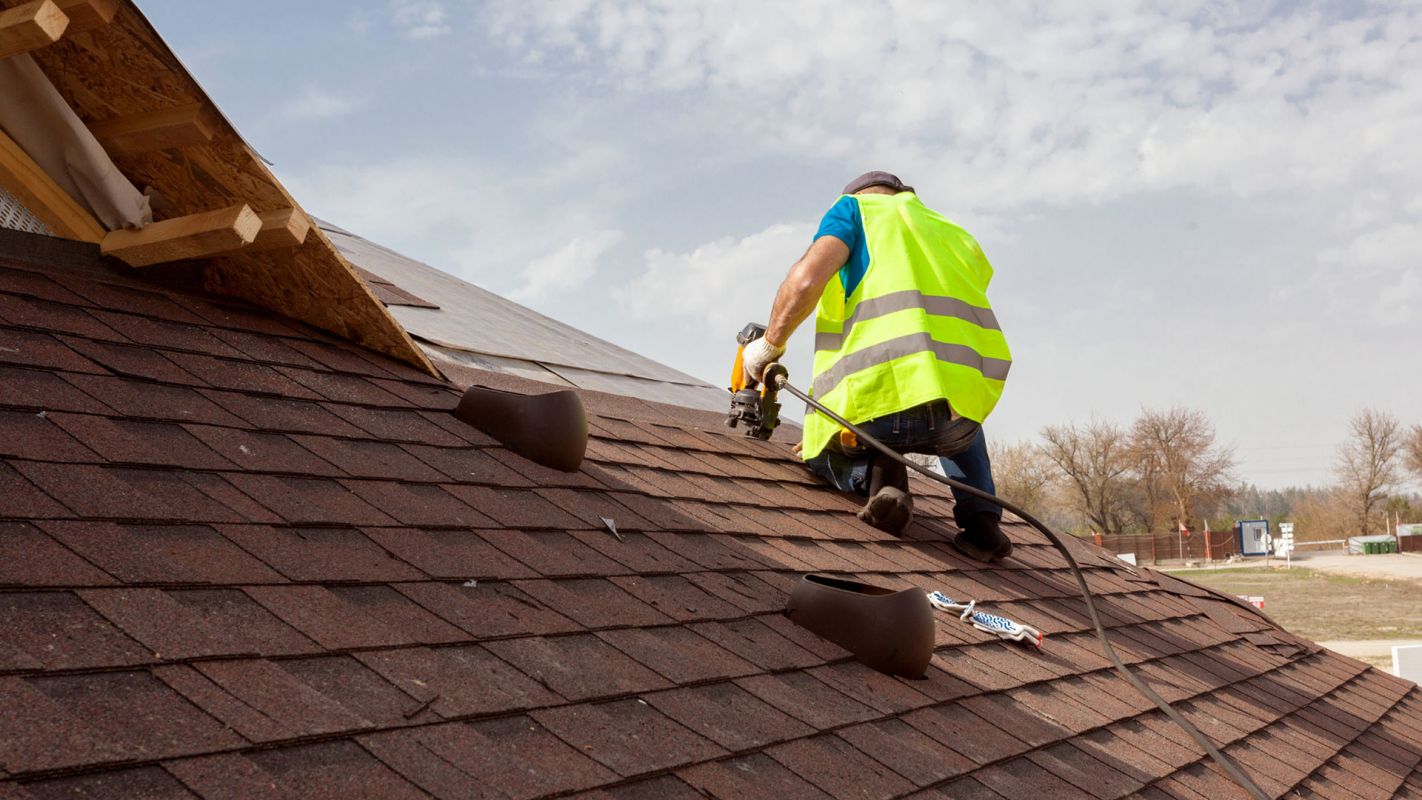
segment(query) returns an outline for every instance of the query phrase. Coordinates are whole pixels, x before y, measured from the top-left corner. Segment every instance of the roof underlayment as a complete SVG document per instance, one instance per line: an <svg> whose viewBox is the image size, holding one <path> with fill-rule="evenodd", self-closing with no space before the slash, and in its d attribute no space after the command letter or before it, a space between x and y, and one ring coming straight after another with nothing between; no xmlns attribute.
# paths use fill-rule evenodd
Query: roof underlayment
<svg viewBox="0 0 1422 800"><path fill-rule="evenodd" d="M323 221L321 227L351 263L417 298L439 298L438 304L417 305L398 298L385 297L394 315L457 384L468 368L504 372L556 384L609 392L708 410L719 410L726 405L726 391L589 334Z"/></svg>

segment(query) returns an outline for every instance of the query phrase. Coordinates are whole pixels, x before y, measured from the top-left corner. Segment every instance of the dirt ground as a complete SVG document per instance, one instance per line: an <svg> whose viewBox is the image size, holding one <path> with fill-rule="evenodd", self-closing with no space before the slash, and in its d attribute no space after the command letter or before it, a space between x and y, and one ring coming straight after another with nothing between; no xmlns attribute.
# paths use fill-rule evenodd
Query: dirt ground
<svg viewBox="0 0 1422 800"><path fill-rule="evenodd" d="M1422 585L1411 579L1342 574L1297 566L1290 569L1264 567L1186 570L1172 573L1206 586L1235 595L1257 595L1265 597L1264 611L1285 628L1307 638L1351 656L1385 668L1391 669L1391 646L1402 644L1422 644ZM1366 562L1383 556L1341 558L1346 568L1366 572ZM1339 568L1330 563L1325 568Z"/></svg>

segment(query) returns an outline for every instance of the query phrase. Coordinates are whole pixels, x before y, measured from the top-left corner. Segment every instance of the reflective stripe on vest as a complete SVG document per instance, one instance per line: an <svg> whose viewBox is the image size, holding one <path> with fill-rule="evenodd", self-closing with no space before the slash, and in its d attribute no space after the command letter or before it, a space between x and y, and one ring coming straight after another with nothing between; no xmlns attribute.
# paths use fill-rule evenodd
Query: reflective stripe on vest
<svg viewBox="0 0 1422 800"><path fill-rule="evenodd" d="M984 377L1005 382L1011 364L1010 360L985 358L969 346L936 341L929 333L919 332L882 342L840 357L831 368L815 376L812 384L813 394L817 397L827 396L850 374L888 361L921 352L932 352L939 361L969 367L982 373Z"/></svg>
<svg viewBox="0 0 1422 800"><path fill-rule="evenodd" d="M1001 330L998 322L991 308L980 308L953 297L927 296L916 290L906 290L859 302L850 318L846 319L840 332L816 332L815 350L840 350L844 339L858 321L876 318L907 309L920 308L933 315L957 318L973 323L985 329Z"/></svg>
<svg viewBox="0 0 1422 800"><path fill-rule="evenodd" d="M855 424L940 399L947 399L957 413L981 423L999 400L1012 361L997 318L987 302L986 290L993 271L976 242L966 232L922 204L912 192L895 195L857 195L869 258L868 269L852 295L846 298L840 281L830 280L818 305L812 393L817 400ZM821 414L811 412L806 416L802 454L807 460L819 454L838 431L838 426Z"/></svg>

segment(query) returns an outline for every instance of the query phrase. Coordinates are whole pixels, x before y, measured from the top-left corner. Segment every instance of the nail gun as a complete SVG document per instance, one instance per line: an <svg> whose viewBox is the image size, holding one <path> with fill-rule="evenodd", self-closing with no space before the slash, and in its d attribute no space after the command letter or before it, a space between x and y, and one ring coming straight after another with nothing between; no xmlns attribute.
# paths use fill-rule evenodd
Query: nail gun
<svg viewBox="0 0 1422 800"><path fill-rule="evenodd" d="M755 380L746 375L743 364L744 348L751 342L764 336L767 327L751 322L737 336L738 349L733 368L729 389L732 393L731 406L726 422L727 427L734 428L740 425L745 427L745 435L767 441L779 423L778 381L774 379L778 375L788 376L788 372L780 363L773 364L767 369L764 382Z"/></svg>

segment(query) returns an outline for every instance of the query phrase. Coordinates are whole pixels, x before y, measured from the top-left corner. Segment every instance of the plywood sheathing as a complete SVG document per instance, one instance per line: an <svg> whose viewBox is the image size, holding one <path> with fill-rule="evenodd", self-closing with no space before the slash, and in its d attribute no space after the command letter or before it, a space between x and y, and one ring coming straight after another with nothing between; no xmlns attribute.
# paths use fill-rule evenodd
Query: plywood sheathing
<svg viewBox="0 0 1422 800"><path fill-rule="evenodd" d="M325 236L317 232L297 248L244 252L205 262L204 284L208 290L246 299L419 367L434 376L439 374L412 339ZM65 39L33 54L55 86L87 125L196 103L213 104L135 6L125 2L111 23ZM112 154L120 170L139 187L151 186L167 200L164 218L175 218L247 203L258 214L300 207L229 123L219 117L215 134L209 143L149 152ZM0 7L20 6L19 0L0 0Z"/></svg>
<svg viewBox="0 0 1422 800"><path fill-rule="evenodd" d="M120 5L121 0L56 0L57 4L69 18L68 34L72 35L88 31L107 24L113 19Z"/></svg>

